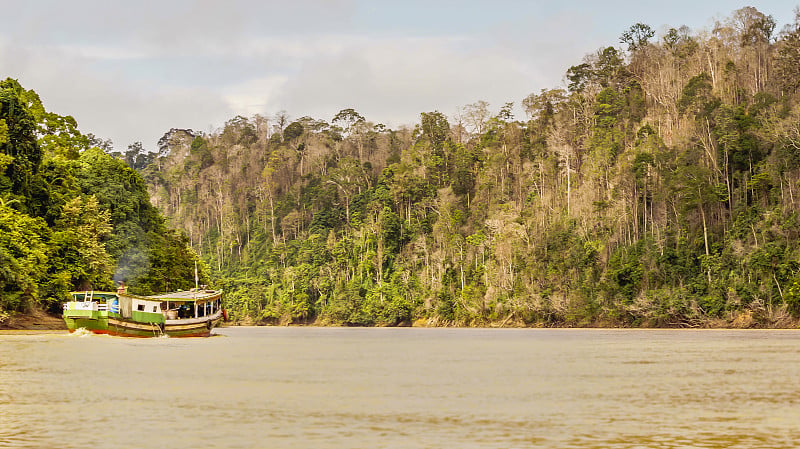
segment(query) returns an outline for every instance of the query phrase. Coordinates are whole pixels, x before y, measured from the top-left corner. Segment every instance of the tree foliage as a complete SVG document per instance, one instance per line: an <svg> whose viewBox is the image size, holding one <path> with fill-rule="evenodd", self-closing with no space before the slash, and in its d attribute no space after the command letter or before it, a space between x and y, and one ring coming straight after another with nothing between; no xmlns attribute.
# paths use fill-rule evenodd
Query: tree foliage
<svg viewBox="0 0 800 449"><path fill-rule="evenodd" d="M421 321L431 325L795 326L800 315L800 101L797 90L797 23L775 36L773 18L749 6L716 23L709 33L676 26L657 36L649 26L637 23L620 36L627 50L604 46L566 70L565 88L544 89L521 100L526 117L515 120L510 102L495 108L484 100L467 105L452 118L437 111L421 113L418 125L393 130L371 122L353 109L343 109L328 123L307 117L292 121L284 111L273 117L234 117L219 132L165 140L162 151L136 172L100 150L45 151L60 154L34 168L15 160L19 151L36 156L35 146L0 152L6 222L24 222L35 230L30 251L3 240L4 256L24 268L68 256L47 249L55 235L89 252L104 249L120 274L137 281L140 291L172 289L190 275L193 250L207 263L207 274L226 290L232 317L243 322L276 324L407 325ZM44 290L32 288L44 275L70 284L107 279L106 265L84 266L77 262L72 269L23 270L28 288L10 288L8 298L33 298ZM43 116L29 94L14 100L30 110L21 120L0 110L0 144L9 149L17 128L45 129L24 119ZM186 235L171 233L155 207ZM79 135L67 132L64 145L80 146ZM94 241L80 232L88 226L97 229ZM17 274L2 271L7 286ZM106 235L99 231L107 218L111 231ZM24 178L15 167L30 168ZM29 217L25 210L46 211Z"/></svg>
<svg viewBox="0 0 800 449"><path fill-rule="evenodd" d="M133 291L147 293L193 286L193 267L196 257L181 235L166 229L163 218L150 202L145 183L141 176L126 163L90 145L93 139L81 133L74 118L47 112L35 91L26 90L15 80L0 81L0 322L11 312L24 312L36 307L59 310L69 291L76 289L114 289L113 280L128 280ZM142 159L131 157L129 163L133 166ZM140 143L132 152L142 155Z"/></svg>
<svg viewBox="0 0 800 449"><path fill-rule="evenodd" d="M621 34L628 53L605 46L566 71L567 89L544 89L521 100L526 120L515 120L509 102L494 112L484 100L467 105L452 119L437 111L422 113L416 127L393 130L373 124L352 109L343 109L327 128L308 118L278 127L280 139L263 133L232 155L231 144L243 140L229 131L202 136L214 164L169 178L154 163L144 171L151 192L174 222L182 225L193 245L214 268L213 274L232 291L230 305L236 319L260 323L316 322L349 325L399 325L421 320L433 325L598 325L696 326L711 323L745 326L783 326L800 313L799 191L800 169L800 99L796 95L796 23L773 39L774 19L748 6L717 23L711 33L694 33L686 27L670 28L658 38L652 28L639 22Z"/></svg>

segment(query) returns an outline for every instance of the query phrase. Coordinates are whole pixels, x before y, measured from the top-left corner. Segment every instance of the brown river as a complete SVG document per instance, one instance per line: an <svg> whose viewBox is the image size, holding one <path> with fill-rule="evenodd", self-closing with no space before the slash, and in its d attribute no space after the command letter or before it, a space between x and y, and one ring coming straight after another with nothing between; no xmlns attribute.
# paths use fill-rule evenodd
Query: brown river
<svg viewBox="0 0 800 449"><path fill-rule="evenodd" d="M138 339L59 333L26 334L0 333L0 448L619 448L794 448L800 444L800 331L742 331L510 329L429 329L279 328L217 328L215 337L192 339Z"/></svg>

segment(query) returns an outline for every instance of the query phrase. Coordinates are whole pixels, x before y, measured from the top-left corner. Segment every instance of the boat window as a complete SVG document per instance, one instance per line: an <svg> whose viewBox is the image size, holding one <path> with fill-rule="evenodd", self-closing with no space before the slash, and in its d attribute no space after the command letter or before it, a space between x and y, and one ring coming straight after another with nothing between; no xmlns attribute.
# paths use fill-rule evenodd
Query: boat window
<svg viewBox="0 0 800 449"><path fill-rule="evenodd" d="M153 306L153 312L157 312L157 306Z"/></svg>
<svg viewBox="0 0 800 449"><path fill-rule="evenodd" d="M145 309L145 308L144 304L139 304L137 308L138 311L144 311Z"/></svg>

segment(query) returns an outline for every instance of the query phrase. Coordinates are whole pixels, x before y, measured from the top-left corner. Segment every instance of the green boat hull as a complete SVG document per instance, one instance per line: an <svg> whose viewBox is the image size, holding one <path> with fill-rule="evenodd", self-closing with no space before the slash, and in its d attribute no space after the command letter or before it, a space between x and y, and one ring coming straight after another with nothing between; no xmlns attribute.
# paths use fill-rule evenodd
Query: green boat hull
<svg viewBox="0 0 800 449"><path fill-rule="evenodd" d="M121 295L108 292L72 292L77 300L64 304L63 318L70 332L82 329L99 334L134 337L156 337L160 336L179 337L202 337L211 335L211 330L223 320L224 314L218 303L221 292L211 291L200 293L190 292L178 292L168 295L145 297L135 297L131 295ZM201 302L199 306L193 306L195 318L177 317L177 309L162 313L161 304L177 303L182 304L193 304L198 295L201 301L216 301L215 305ZM125 299L127 307L121 306Z"/></svg>
<svg viewBox="0 0 800 449"><path fill-rule="evenodd" d="M174 324L136 322L131 320L126 320L120 317L105 317L92 318L78 318L64 317L67 327L71 333L81 328L97 334L107 334L117 336L144 337L157 337L161 336L178 337L202 337L209 336L213 328L217 326L222 319L221 315L215 318L211 317L205 321L196 323Z"/></svg>

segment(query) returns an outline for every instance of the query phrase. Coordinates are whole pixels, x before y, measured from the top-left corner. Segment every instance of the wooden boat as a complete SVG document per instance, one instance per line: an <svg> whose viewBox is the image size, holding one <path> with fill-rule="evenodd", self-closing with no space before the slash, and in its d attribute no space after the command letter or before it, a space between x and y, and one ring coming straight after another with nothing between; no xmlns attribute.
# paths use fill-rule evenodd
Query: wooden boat
<svg viewBox="0 0 800 449"><path fill-rule="evenodd" d="M83 291L71 292L72 300L63 305L63 316L70 332L83 328L94 333L139 337L156 337L160 336L181 337L209 336L212 330L226 315L221 306L221 290L194 289L152 296L142 296L129 294L124 287L115 292L105 292Z"/></svg>

